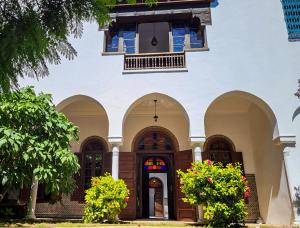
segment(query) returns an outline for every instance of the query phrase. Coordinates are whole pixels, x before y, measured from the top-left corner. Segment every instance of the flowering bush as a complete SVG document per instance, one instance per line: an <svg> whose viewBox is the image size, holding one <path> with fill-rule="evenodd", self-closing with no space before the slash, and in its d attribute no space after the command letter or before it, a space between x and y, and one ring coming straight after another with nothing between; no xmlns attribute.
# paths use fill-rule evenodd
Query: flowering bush
<svg viewBox="0 0 300 228"><path fill-rule="evenodd" d="M177 171L179 175L181 184L181 189L185 196L183 201L194 205L203 205L204 213L204 218L208 221L210 226L217 227L228 227L242 223L244 219L247 215L245 202L249 196L250 189L247 185L247 180L242 174L241 166L238 164L233 165L229 164L224 168L222 164L213 162L209 160L202 163L198 162L193 163L191 168L184 172L180 170Z"/></svg>
<svg viewBox="0 0 300 228"><path fill-rule="evenodd" d="M84 209L84 214L83 218L84 222L88 223L93 222L102 222L106 221L111 223L116 222L116 217L122 209L126 207L129 200L129 191L126 185L123 180L114 180L111 175L107 173L105 176L97 177L92 177L92 185L90 189L86 190L86 194L85 199L86 205Z"/></svg>

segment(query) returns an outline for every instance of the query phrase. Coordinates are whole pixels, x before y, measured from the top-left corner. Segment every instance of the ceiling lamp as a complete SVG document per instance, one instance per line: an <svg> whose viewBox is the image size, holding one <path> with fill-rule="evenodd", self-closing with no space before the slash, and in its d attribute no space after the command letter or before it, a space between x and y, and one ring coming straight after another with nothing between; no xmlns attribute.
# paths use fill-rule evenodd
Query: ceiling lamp
<svg viewBox="0 0 300 228"><path fill-rule="evenodd" d="M155 108L154 112L155 110L153 118L155 122L157 122L159 117L158 118L156 111L157 113L157 101L155 98L154 103Z"/></svg>

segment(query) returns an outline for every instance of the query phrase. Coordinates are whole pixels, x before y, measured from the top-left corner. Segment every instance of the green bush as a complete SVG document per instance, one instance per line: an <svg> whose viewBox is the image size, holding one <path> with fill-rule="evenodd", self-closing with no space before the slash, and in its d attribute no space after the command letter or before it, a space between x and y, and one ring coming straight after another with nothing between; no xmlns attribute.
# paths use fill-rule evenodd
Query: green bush
<svg viewBox="0 0 300 228"><path fill-rule="evenodd" d="M84 222L88 223L95 222L108 222L112 223L116 222L116 217L122 209L126 207L129 199L129 191L124 181L122 180L114 180L110 174L106 173L105 176L97 177L93 177L91 183L91 189L86 190L86 194L85 199L86 205L84 209L84 214L83 218Z"/></svg>
<svg viewBox="0 0 300 228"><path fill-rule="evenodd" d="M181 189L185 196L183 201L194 205L203 205L204 213L204 218L208 221L209 226L218 227L226 227L235 226L242 223L244 219L247 215L245 201L248 200L250 189L247 185L247 180L242 174L241 166L238 164L233 165L229 164L225 167L220 163L214 163L209 160L202 163L198 162L193 163L191 168L184 172L180 170L177 171L179 175L181 184Z"/></svg>

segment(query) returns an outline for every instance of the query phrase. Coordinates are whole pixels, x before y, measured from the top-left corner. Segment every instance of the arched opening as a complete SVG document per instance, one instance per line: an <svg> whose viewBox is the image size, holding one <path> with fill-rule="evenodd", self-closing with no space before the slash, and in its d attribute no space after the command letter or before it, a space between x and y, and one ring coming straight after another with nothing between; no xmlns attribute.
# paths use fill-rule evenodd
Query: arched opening
<svg viewBox="0 0 300 228"><path fill-rule="evenodd" d="M213 101L207 110L205 116L205 132L207 137L206 148L210 145L208 141L216 135L221 135L231 139L224 147L230 148L230 141L235 142L232 148L241 153L245 173L252 191L249 198L248 215L247 222L256 221L259 216L266 222L270 221L280 224L288 223L292 212L290 208L289 201L283 199L288 197L288 187L284 167L282 149L274 143L274 139L278 134L277 121L273 112L269 106L261 99L249 93L238 91L234 91L222 95ZM235 152L230 155L237 155L239 152ZM230 157L234 161L234 157ZM285 210L281 210L284 206ZM281 216L273 216L276 214Z"/></svg>
<svg viewBox="0 0 300 228"><path fill-rule="evenodd" d="M154 218L175 219L175 212L174 208L175 202L174 203L175 198L173 189L175 184L174 161L174 152L177 152L178 144L176 138L166 129L159 127L148 127L139 132L135 138L133 144L133 149L136 154L137 168L137 218ZM158 186L155 189L155 180L161 180L161 185L157 181Z"/></svg>
<svg viewBox="0 0 300 228"><path fill-rule="evenodd" d="M83 142L81 151L82 155L82 170L81 175L84 191L90 188L91 186L91 178L103 175L104 173L103 165L104 155L107 151L107 146L105 142L102 138L98 137L90 137Z"/></svg>
<svg viewBox="0 0 300 228"><path fill-rule="evenodd" d="M84 141L86 139L92 136L97 136L107 140L109 123L108 122L108 117L104 108L99 102L92 98L87 96L81 95L78 95L67 98L57 105L57 110L64 113L70 121L74 123L75 125L79 127L79 143L71 143L72 150L77 153L80 151L80 147Z"/></svg>
<svg viewBox="0 0 300 228"><path fill-rule="evenodd" d="M209 137L206 141L204 145L204 150L203 154L205 158L209 159L216 162L220 162L225 166L230 163L238 162L233 158L237 157L232 153L236 153L234 144L233 143L230 139L225 136L221 135L214 135Z"/></svg>
<svg viewBox="0 0 300 228"><path fill-rule="evenodd" d="M107 142L108 132L108 118L106 112L100 103L94 99L90 97L82 95L77 95L66 99L57 105L57 109L65 114L69 120L79 127L79 142L72 142L71 145L72 149L77 156L81 167L79 174L75 176L77 186L76 186L75 190L71 196L71 201L84 202L84 191L89 188L91 183L91 178L94 176L99 176L106 172L111 172L111 153L105 153L109 151L109 149Z"/></svg>
<svg viewBox="0 0 300 228"><path fill-rule="evenodd" d="M180 169L184 170L190 167L192 160L192 152L189 137L189 118L183 106L176 100L166 95L158 93L153 93L144 96L134 102L128 109L123 118L123 144L120 148L120 157L119 161L120 167L120 178L124 179L131 190L131 195L135 197L136 202L130 201L127 208L123 211L120 217L124 219L150 218L149 203L149 179L155 175L162 180L166 189L164 191L164 218L191 221L195 221L195 208L182 202L182 195L180 191L180 185L175 170ZM166 170L144 170L143 163L150 158L158 158L163 160L166 165ZM166 185L163 179L166 179Z"/></svg>
<svg viewBox="0 0 300 228"><path fill-rule="evenodd" d="M158 93L153 93L144 96L135 101L128 109L124 116L123 121L123 145L121 149L124 151L132 151L132 143L138 132L147 127L154 126L158 126L167 129L175 135L178 141L178 145L180 150L190 149L189 136L189 119L187 114L183 106L179 102L172 98L166 95ZM157 100L156 105L156 113L158 117L157 121L154 120L155 110L155 104L154 100Z"/></svg>
<svg viewBox="0 0 300 228"><path fill-rule="evenodd" d="M152 218L164 218L164 192L164 185L162 181L157 177L151 177L149 180L149 217Z"/></svg>

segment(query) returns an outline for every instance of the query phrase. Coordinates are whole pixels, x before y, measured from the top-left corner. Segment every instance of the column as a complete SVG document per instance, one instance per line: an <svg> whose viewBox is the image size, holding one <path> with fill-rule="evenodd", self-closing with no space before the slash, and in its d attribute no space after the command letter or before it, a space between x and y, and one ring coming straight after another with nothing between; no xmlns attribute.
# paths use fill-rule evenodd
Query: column
<svg viewBox="0 0 300 228"><path fill-rule="evenodd" d="M283 147L283 153L284 167L286 175L287 182L289 190L290 197L292 209L293 209L293 218L292 223L295 225L299 225L300 223L300 216L297 212L298 209L295 204L296 199L295 198L295 194L293 186L290 183L290 181L291 173L289 173L288 166L288 157L291 152L295 149L296 144L295 137L293 136L280 136L278 141L279 141L278 145Z"/></svg>
<svg viewBox="0 0 300 228"><path fill-rule="evenodd" d="M284 161L284 167L288 184L289 191L290 195L291 204L293 208L293 216L294 214L293 223L295 225L299 225L300 223L300 217L297 212L298 208L296 207L295 203L294 203L296 199L295 198L295 194L293 186L290 184L290 180L289 177L291 176L288 170L287 166L288 162L287 163L288 157L292 149L291 147L285 147L283 151Z"/></svg>
<svg viewBox="0 0 300 228"><path fill-rule="evenodd" d="M193 149L193 159L194 161L198 161L202 162L202 154L201 154L203 146L205 141L205 137L190 137L191 145ZM203 223L205 222L204 217L203 210L202 206L198 206L197 208L196 206L196 213L198 222Z"/></svg>
<svg viewBox="0 0 300 228"><path fill-rule="evenodd" d="M112 176L116 181L119 177L119 148L122 144L122 137L109 137L108 141L111 143L112 147Z"/></svg>

